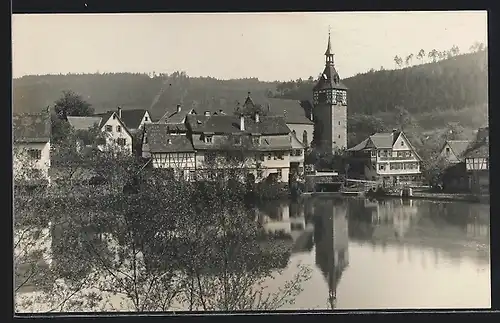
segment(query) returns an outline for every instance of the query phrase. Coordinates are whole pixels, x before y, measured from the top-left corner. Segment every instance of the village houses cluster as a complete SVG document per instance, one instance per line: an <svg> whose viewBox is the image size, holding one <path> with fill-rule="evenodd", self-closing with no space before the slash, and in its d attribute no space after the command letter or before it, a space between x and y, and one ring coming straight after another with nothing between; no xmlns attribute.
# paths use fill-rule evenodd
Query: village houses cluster
<svg viewBox="0 0 500 323"><path fill-rule="evenodd" d="M225 158L233 152L246 151L252 156L244 166L256 181L272 177L279 182L288 182L290 174L303 174L305 157L312 144L314 132L316 149L325 152L346 151L349 158L349 175L367 180L388 183L420 182L422 174L422 159L404 132L396 130L388 133L376 133L353 147L347 148L347 125L348 89L342 82L335 68L334 57L329 35L325 56L326 60L324 69L312 92L313 102L270 98L265 102L255 103L250 92L242 105L236 103L234 107L212 105L208 106L185 107L180 104L174 107L166 107L164 115L158 120L152 120L148 109L131 109L121 108L92 116L67 116L68 123L76 130L87 130L96 126L105 134L105 139L97 146L102 150L112 146L117 147L132 154L135 146L140 147L139 154L154 167L173 171L188 180L195 180L198 171L218 167L217 161ZM14 150L25 152L14 156L14 171L21 169L19 165L31 164L30 168L50 181L49 170L51 166L50 150L50 113L13 115ZM445 179L454 186L466 188L479 187L488 179L488 128L478 130L477 139L469 142L446 142L441 154L456 166L446 171ZM134 137L142 141L140 145L134 145Z"/></svg>

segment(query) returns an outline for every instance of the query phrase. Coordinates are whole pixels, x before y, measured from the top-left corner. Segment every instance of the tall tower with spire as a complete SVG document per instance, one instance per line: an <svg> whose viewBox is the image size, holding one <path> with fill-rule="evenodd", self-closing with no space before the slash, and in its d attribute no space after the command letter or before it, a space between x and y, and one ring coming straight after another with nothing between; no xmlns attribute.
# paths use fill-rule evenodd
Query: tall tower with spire
<svg viewBox="0 0 500 323"><path fill-rule="evenodd" d="M343 149L347 148L347 87L341 81L338 73L335 68L334 55L332 51L330 31L329 31L327 48L325 54L326 61L324 70L313 90L313 103L314 107L313 111L315 123L315 139L317 147L321 151L334 153L338 149Z"/></svg>

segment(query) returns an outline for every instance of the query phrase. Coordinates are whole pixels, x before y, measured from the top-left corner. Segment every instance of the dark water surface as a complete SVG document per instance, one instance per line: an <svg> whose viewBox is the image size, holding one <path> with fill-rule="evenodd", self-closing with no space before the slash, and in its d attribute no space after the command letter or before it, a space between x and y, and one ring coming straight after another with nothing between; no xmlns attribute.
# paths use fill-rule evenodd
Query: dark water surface
<svg viewBox="0 0 500 323"><path fill-rule="evenodd" d="M293 305L288 305L286 309L326 309L334 307L338 309L429 308L490 308L490 301L489 204L448 203L418 200L408 201L393 199L382 201L372 201L361 199L314 198L301 203L271 203L263 208L264 226L268 231L285 231L293 237L293 246L289 264L280 278L270 283L271 288L276 287L292 277L298 263L309 265L313 268L312 278L304 284L304 290Z"/></svg>

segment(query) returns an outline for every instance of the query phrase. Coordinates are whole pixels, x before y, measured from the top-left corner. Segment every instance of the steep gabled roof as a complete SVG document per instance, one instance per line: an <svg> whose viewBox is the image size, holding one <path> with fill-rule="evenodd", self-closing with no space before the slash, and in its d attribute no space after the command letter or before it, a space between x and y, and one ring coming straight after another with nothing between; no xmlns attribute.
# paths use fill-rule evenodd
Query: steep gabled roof
<svg viewBox="0 0 500 323"><path fill-rule="evenodd" d="M95 113L94 117L100 117L101 119L101 121L99 125L99 128L102 128L105 124L115 113L114 111L107 111L107 112L96 114Z"/></svg>
<svg viewBox="0 0 500 323"><path fill-rule="evenodd" d="M13 114L13 138L14 142L39 142L41 143L50 141L51 133L51 124L50 115L46 113L37 114Z"/></svg>
<svg viewBox="0 0 500 323"><path fill-rule="evenodd" d="M122 120L120 119L115 111L107 111L107 112L99 114L95 114L94 116L96 117L100 117L101 119L101 121L99 125L99 128L102 129L109 119L115 116L122 128L129 136L133 137L132 135Z"/></svg>
<svg viewBox="0 0 500 323"><path fill-rule="evenodd" d="M374 148L377 149L391 149L398 138L401 134L418 159L421 159L417 152L415 148L407 137L403 132L399 131L395 131L390 133L376 133L367 138L357 145L351 148L347 149L347 151L361 151L361 150Z"/></svg>
<svg viewBox="0 0 500 323"><path fill-rule="evenodd" d="M475 141L471 143L463 154L464 158L489 158L489 127L483 127L483 128L479 128L477 132Z"/></svg>
<svg viewBox="0 0 500 323"><path fill-rule="evenodd" d="M154 153L184 152L193 152L194 150L193 146L190 140L184 135L172 135L170 126L165 124L146 124L145 127L145 135L147 139L147 144L149 148L149 152Z"/></svg>
<svg viewBox="0 0 500 323"><path fill-rule="evenodd" d="M121 112L121 119L126 126L130 129L138 129L142 120L143 120L144 115L148 112L146 109L122 109Z"/></svg>
<svg viewBox="0 0 500 323"><path fill-rule="evenodd" d="M449 140L447 141L446 141L445 145L448 144L452 151L455 156L460 159L469 146L471 145L472 141L466 140Z"/></svg>
<svg viewBox="0 0 500 323"><path fill-rule="evenodd" d="M289 134L290 131L283 117L277 116L261 116L259 122L256 122L254 118L246 117L244 119L245 131L240 130L240 118L233 115L214 115L210 116L192 115L187 115L187 123L192 131L198 133L213 133L224 134L247 133L255 133L265 135L274 135Z"/></svg>
<svg viewBox="0 0 500 323"><path fill-rule="evenodd" d="M374 146L378 149L387 149L392 148L394 143L397 138L392 132L390 133L376 133L370 136L370 138Z"/></svg>
<svg viewBox="0 0 500 323"><path fill-rule="evenodd" d="M67 119L70 125L76 130L88 130L96 125L100 125L101 123L102 118L100 117L78 116L68 116Z"/></svg>

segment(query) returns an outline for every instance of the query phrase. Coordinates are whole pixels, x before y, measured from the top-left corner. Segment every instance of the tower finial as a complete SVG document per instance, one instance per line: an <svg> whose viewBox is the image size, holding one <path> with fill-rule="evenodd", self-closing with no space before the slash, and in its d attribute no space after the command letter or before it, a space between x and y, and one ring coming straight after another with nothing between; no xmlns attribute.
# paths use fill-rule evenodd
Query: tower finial
<svg viewBox="0 0 500 323"><path fill-rule="evenodd" d="M330 25L329 27L328 40L326 52L325 51L326 61L327 65L334 65L333 55L334 57L334 55L332 51L331 40Z"/></svg>

